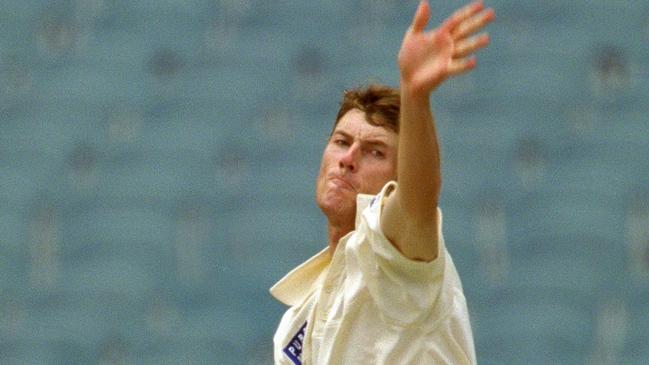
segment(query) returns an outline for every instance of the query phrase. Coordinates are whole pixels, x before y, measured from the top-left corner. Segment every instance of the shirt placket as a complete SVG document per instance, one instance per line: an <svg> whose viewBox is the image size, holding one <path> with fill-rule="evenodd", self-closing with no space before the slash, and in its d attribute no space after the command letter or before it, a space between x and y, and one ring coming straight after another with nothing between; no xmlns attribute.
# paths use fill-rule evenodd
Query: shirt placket
<svg viewBox="0 0 649 365"><path fill-rule="evenodd" d="M312 334L318 345L312 346L313 352L312 357L315 361L325 341L322 336L325 326L329 320L330 311L340 291L342 272L342 265L344 261L344 244L339 243L324 281L319 289L319 296L314 313L314 324L312 330Z"/></svg>

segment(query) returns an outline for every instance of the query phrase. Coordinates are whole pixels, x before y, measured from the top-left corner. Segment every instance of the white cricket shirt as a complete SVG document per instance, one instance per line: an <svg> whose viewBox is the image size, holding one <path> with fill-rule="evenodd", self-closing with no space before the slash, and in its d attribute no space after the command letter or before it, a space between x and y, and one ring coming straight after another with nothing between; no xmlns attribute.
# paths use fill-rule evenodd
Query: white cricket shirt
<svg viewBox="0 0 649 365"><path fill-rule="evenodd" d="M359 194L357 198L356 230L351 232L340 240L333 256L325 249L290 272L270 289L271 295L290 307L282 318L274 338L274 360L276 365L361 365L450 364L455 365L476 363L473 340L466 303L460 280L452 260L445 247L441 229L441 210L439 222L439 253L437 259L429 263L410 260L401 254L382 233L380 226L381 209L386 190L396 185L395 181L386 185L376 197Z"/></svg>

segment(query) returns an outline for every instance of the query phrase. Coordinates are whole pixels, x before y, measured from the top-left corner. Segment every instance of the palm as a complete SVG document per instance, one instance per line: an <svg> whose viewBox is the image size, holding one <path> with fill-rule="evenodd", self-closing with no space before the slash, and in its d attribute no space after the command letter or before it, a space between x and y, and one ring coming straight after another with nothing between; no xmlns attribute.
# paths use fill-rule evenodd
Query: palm
<svg viewBox="0 0 649 365"><path fill-rule="evenodd" d="M495 17L491 9L483 11L482 2L475 2L460 9L450 17L438 28L428 32L424 30L430 17L430 12L427 2L422 2L416 12L412 25L406 33L402 45L398 58L402 82L411 92L430 92L436 88L447 78L467 72L475 66L474 53L488 44L488 35L471 37L473 33L481 29Z"/></svg>
<svg viewBox="0 0 649 365"><path fill-rule="evenodd" d="M443 81L446 77L449 66L452 60L454 42L448 33L436 31L431 34L426 34L422 32L409 34L404 40L399 56L399 62L401 70L402 79L408 81L414 90L430 90Z"/></svg>

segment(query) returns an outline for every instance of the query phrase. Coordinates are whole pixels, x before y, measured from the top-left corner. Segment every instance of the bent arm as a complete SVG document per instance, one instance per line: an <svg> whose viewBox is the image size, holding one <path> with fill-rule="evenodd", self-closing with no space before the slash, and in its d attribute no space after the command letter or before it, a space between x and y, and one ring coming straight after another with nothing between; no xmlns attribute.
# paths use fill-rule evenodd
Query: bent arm
<svg viewBox="0 0 649 365"><path fill-rule="evenodd" d="M471 55L488 44L487 35L469 37L494 19L493 9L484 10L482 3L478 1L459 9L438 28L427 33L424 29L430 17L430 9L426 2L421 3L414 17L412 25L406 33L399 55L401 103L397 169L398 189L386 198L381 221L381 227L385 235L403 255L413 260L432 261L438 256L438 233L439 218L437 209L442 185L440 155L434 118L430 105L430 94L448 78L468 72L475 67L475 58Z"/></svg>
<svg viewBox="0 0 649 365"><path fill-rule="evenodd" d="M397 190L386 198L381 224L383 232L402 254L413 260L430 261L436 259L438 250L437 245L439 240L437 228L439 219L437 211L442 182L439 150L433 117L428 99L405 96L402 90L401 105L401 122L407 121L408 127L400 127L397 174L399 183Z"/></svg>

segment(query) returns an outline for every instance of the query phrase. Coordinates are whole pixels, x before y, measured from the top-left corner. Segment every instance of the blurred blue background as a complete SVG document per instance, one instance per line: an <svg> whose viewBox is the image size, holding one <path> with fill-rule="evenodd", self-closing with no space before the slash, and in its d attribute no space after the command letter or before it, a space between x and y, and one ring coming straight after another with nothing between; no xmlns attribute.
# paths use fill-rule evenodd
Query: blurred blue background
<svg viewBox="0 0 649 365"><path fill-rule="evenodd" d="M333 1L181 0L137 1L115 0L3 1L0 8L0 364L272 364L272 334L284 310L268 293L268 288L289 270L325 246L325 222L312 199L320 155L333 122L342 90L374 81L397 85L396 53L417 1L375 0ZM490 26L491 46L478 55L478 71L445 84L432 98L442 144L444 184L442 203L445 239L462 277L470 308L478 358L481 364L648 364L649 355L649 3L645 0L532 1L492 0L498 20ZM436 24L463 2L431 1Z"/></svg>

